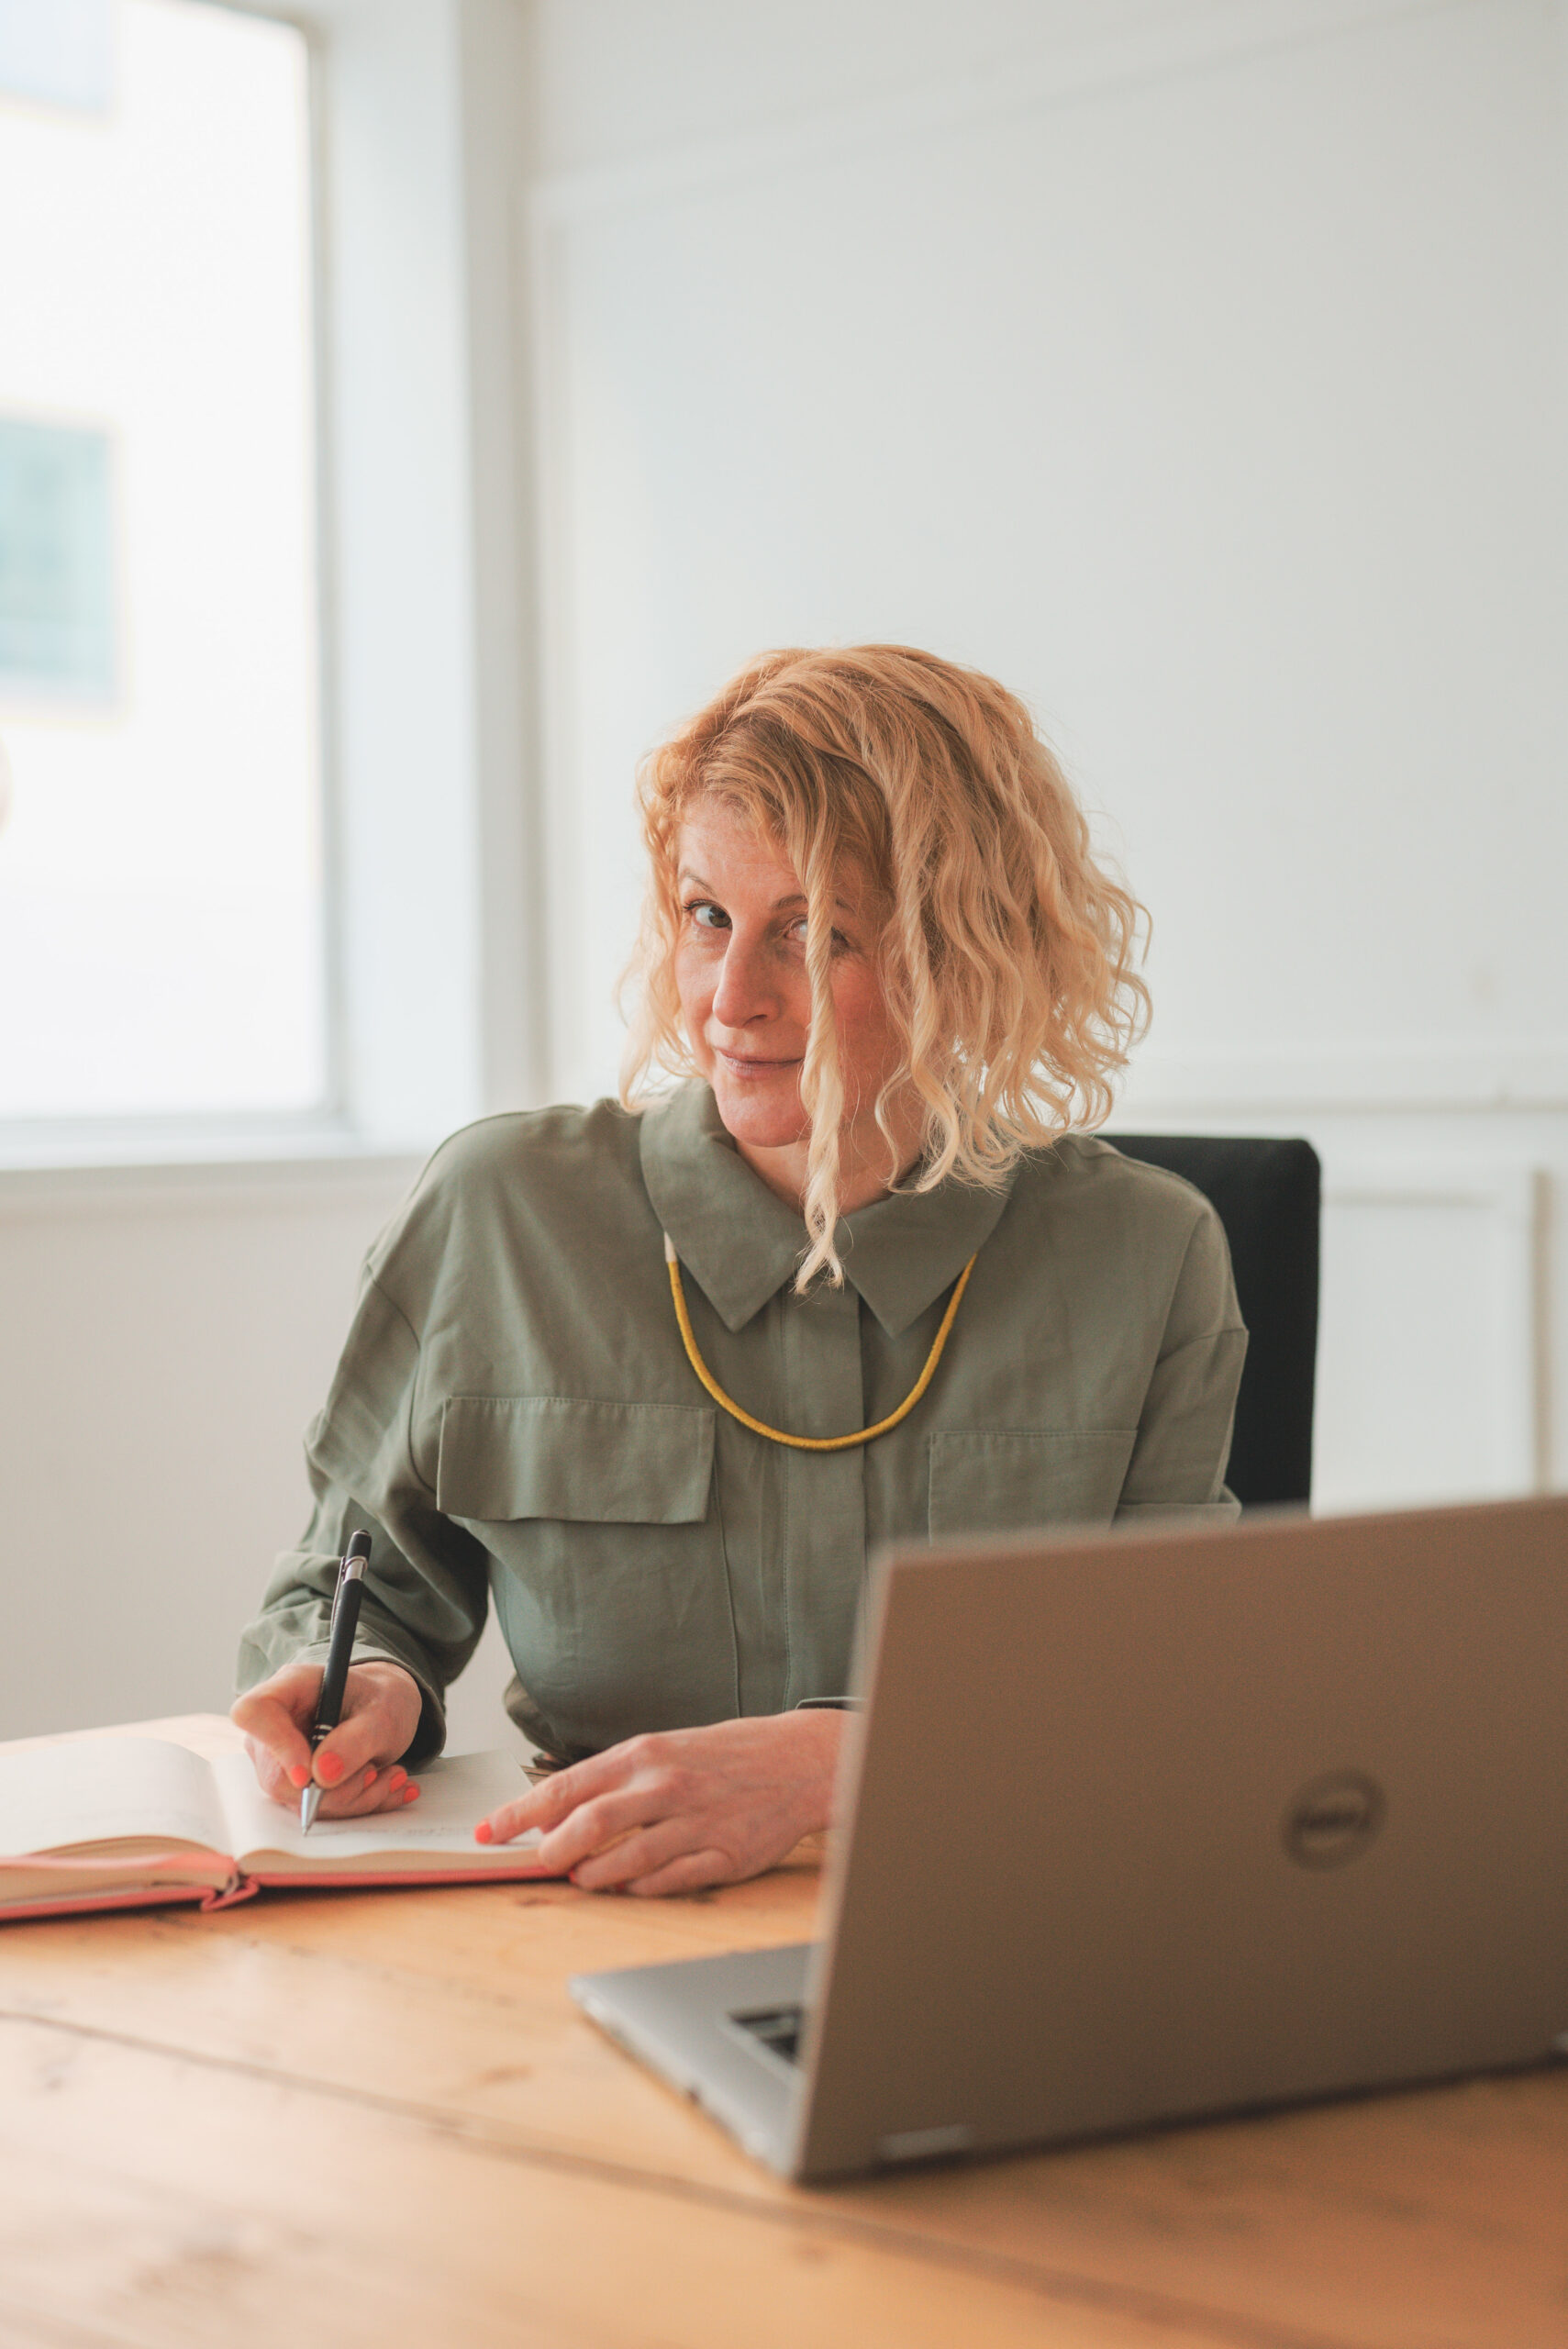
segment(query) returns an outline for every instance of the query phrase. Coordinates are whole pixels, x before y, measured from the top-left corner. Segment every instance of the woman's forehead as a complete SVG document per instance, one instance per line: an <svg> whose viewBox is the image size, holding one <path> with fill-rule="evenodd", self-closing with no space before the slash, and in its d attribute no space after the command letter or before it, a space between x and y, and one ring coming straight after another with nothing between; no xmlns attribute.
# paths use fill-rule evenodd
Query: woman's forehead
<svg viewBox="0 0 1568 2349"><path fill-rule="evenodd" d="M674 843L677 877L683 883L706 886L721 896L726 889L768 897L773 906L806 905L808 899L786 845L749 809L710 794L694 800L680 822ZM845 859L836 876L835 898L841 910L854 912L868 901L865 877L855 861Z"/></svg>
<svg viewBox="0 0 1568 2349"><path fill-rule="evenodd" d="M684 813L676 834L676 860L684 870L692 862L726 864L740 869L786 874L797 893L801 886L785 844L747 809L709 795L693 801Z"/></svg>

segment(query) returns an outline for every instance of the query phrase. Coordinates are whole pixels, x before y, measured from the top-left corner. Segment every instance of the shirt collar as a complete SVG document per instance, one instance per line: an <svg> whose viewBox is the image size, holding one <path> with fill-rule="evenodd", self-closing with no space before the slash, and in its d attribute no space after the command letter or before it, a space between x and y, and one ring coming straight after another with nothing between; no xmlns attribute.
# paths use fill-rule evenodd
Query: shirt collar
<svg viewBox="0 0 1568 2349"><path fill-rule="evenodd" d="M794 1276L806 1247L803 1219L747 1165L724 1129L709 1085L690 1082L642 1115L640 1139L641 1169L652 1206L681 1260L731 1331L738 1331ZM990 1235L1008 1201L1012 1174L995 1191L950 1180L927 1194L893 1194L851 1214L840 1226L840 1252L847 1278L890 1336L898 1337L947 1289Z"/></svg>

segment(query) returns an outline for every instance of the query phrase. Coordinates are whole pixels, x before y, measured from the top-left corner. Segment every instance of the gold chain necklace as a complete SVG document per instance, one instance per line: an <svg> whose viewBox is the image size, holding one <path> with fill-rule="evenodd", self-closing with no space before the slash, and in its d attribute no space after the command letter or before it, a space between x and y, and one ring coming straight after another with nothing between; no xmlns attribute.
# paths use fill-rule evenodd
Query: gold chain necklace
<svg viewBox="0 0 1568 2349"><path fill-rule="evenodd" d="M972 1255L959 1277L922 1371L906 1398L893 1413L875 1425L854 1433L825 1438L806 1437L772 1429L742 1409L719 1387L697 1349L682 1284L680 1266L674 1247L666 1232L663 1241L675 1313L688 1361L705 1389L726 1412L751 1431L773 1442L796 1449L829 1453L865 1444L896 1427L914 1408L929 1387L942 1354L976 1258Z"/></svg>

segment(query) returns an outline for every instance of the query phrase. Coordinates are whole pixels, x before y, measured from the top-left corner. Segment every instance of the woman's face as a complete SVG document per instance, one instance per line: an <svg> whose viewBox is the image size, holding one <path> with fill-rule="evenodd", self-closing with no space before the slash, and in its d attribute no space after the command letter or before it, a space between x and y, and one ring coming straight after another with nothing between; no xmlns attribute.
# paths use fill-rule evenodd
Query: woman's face
<svg viewBox="0 0 1568 2349"><path fill-rule="evenodd" d="M714 798L696 802L678 835L678 886L683 915L674 968L683 1017L695 1067L713 1087L721 1119L743 1155L773 1187L796 1201L803 1196L809 1121L801 1100L800 1082L810 1022L810 994L805 955L806 900L784 851L736 811ZM888 1187L895 1174L873 1113L882 1086L899 1068L901 1055L874 968L875 925L858 891L848 885L836 908L832 990L846 1101L841 1149L842 1206L846 1210ZM918 1136L917 1122L899 1165L915 1157Z"/></svg>

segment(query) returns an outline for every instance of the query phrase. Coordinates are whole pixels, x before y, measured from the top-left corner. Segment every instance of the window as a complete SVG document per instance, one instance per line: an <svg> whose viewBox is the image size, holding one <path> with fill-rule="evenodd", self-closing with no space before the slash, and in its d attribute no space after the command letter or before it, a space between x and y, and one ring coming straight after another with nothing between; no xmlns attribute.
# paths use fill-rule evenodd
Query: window
<svg viewBox="0 0 1568 2349"><path fill-rule="evenodd" d="M5 0L0 8L0 736L10 771L9 810L0 820L0 1120L304 1114L326 1107L329 1088L321 833L309 86L306 42L295 27L197 0Z"/></svg>

